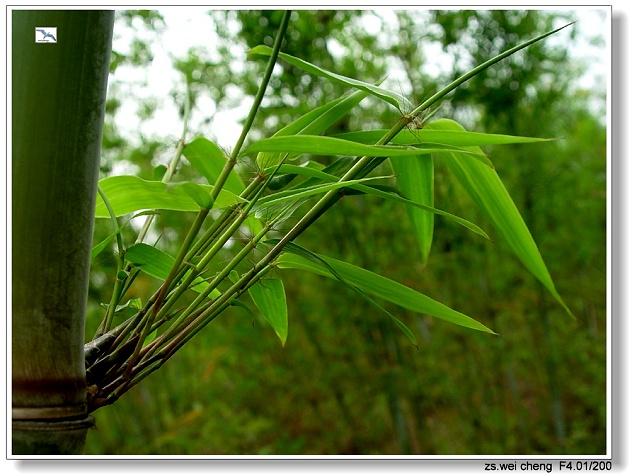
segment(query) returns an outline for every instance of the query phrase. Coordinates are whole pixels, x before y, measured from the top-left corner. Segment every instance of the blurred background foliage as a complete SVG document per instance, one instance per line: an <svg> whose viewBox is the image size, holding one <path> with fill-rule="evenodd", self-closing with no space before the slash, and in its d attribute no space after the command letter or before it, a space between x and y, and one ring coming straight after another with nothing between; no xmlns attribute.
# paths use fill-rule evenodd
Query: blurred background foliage
<svg viewBox="0 0 630 476"><path fill-rule="evenodd" d="M606 450L606 164L605 90L580 89L578 80L589 67L568 53L581 28L578 23L564 41L543 41L484 72L453 93L435 115L455 118L471 130L564 139L553 143L486 148L536 240L560 293L579 320L574 323L499 240L493 244L444 219L436 218L433 250L426 268L419 266L419 255L404 209L366 196L349 197L337 204L298 240L314 251L337 257L392 278L481 321L501 336L487 335L389 307L419 337L417 351L390 321L333 280L283 270L290 312L289 337L284 349L261 317L230 309L188 344L167 365L113 405L96 411L97 426L88 436L86 454L262 454L347 455L604 454ZM374 83L388 76L385 85L403 92L416 104L471 67L520 42L574 19L571 12L527 11L342 11L295 11L283 51L343 75ZM117 31L134 29L128 50L113 53L101 175L130 172L147 179L159 177L181 131L181 117L172 117L172 137L124 134L117 122L127 101L137 100L139 122L149 120L160 102L173 101L181 111L186 81L190 86L198 128L189 135L222 136L217 113L249 100L255 92L264 62L243 56L253 45L271 44L281 13L274 11L211 11L213 41L171 59L183 82L168 98L149 96L142 87L116 80L118 67L148 68L158 36L168 27L159 11L118 11ZM307 75L283 63L274 76L251 137L266 137L311 109L344 93L340 86ZM435 176L435 206L467 218L493 234L488 224L437 160ZM87 334L90 339L102 315L101 303L108 302L115 272L112 248L93 262ZM329 134L359 129L388 128L400 114L383 103L366 100ZM172 254L193 215L162 212L153 235ZM134 295L146 300L156 287L147 277L136 280ZM109 220L96 222L95 244L111 233ZM124 230L127 244L136 239L133 226ZM184 163L179 176L193 177L193 170ZM245 164L240 171L245 175L254 171Z"/></svg>

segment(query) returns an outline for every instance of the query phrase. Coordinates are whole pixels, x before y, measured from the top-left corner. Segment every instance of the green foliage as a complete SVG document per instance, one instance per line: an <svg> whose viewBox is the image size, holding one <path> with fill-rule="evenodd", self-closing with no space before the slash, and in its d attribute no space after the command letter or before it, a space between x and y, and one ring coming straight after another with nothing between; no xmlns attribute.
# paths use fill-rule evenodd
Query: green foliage
<svg viewBox="0 0 630 476"><path fill-rule="evenodd" d="M271 326L279 337L283 347L286 343L288 332L288 315L286 299L283 283L281 279L273 278L267 278L255 284L249 288L249 293L252 299L266 320Z"/></svg>
<svg viewBox="0 0 630 476"><path fill-rule="evenodd" d="M397 185L404 196L408 197L413 201L427 207L434 207L434 184L433 161L429 153L408 159L389 156L389 160L397 177ZM434 220L434 214L411 205L406 205L407 212L413 225L420 249L422 263L427 264L433 238Z"/></svg>
<svg viewBox="0 0 630 476"><path fill-rule="evenodd" d="M306 454L424 453L424 454L601 453L605 426L605 381L601 378L605 269L596 286L589 281L590 271L575 274L579 278L573 285L568 271L588 267L595 251L584 242L574 262L566 260L563 243L576 242L569 219L572 207L566 199L559 210L557 197L566 196L576 186L597 195L606 181L593 184L592 177L601 176L600 149L569 175L570 155L558 154L575 140L542 143L526 136L567 137L564 128L542 127L541 109L547 109L544 117L550 125L559 111L523 97L509 106L494 104L496 117L509 118L501 129L485 115L478 121L512 136L468 132L453 121L439 120L423 125L421 130L405 130L405 124L415 119L407 113L391 130L379 118L386 118L391 98L399 108L403 99L378 83L384 72L377 66L351 81L356 71L309 43L301 49L289 40L281 73L268 84L270 102L259 110L255 124L277 112L281 123L290 123L279 131L261 131L238 155L236 166L211 139L197 138L182 149L192 168L181 171L201 174L210 185L189 182L186 188L161 185L155 196L179 193L187 208L167 207L154 201L139 202L133 208L168 208L172 210L200 210L193 193L210 188L226 170L230 171L217 199L225 192L241 195L238 203L170 229L165 220L158 224L161 233L185 235L184 244L168 253L145 244L130 246L124 254L131 268L140 272L133 286L140 288L145 273L160 280L160 288L142 301L146 304L125 326L141 324L149 337L158 324L165 325L153 339L140 340L145 347L126 360L135 364L130 394L112 408L102 408L103 419L120 420L125 410L141 403L153 408L145 421L139 416L132 429L134 443L117 449L112 429L92 440L92 452ZM238 12L248 46L266 54L279 19L276 12ZM287 35L308 38L313 16L327 20L321 26L341 43L355 41L335 34L349 18L360 18L368 13L298 12ZM539 246L561 276L559 288L575 314L589 310L589 330L564 318L561 306L553 306L516 260L507 258L509 250L515 255L566 309L539 251ZM411 65L421 61L409 35L400 35L398 52ZM572 389L558 383L569 380L571 365L579 361L589 370ZM139 261L135 255L146 247L168 265L151 273L152 259ZM483 229L495 228L501 238L496 244L463 232L458 223L487 238ZM592 227L586 215L579 215L602 250L605 223ZM302 247L328 254L301 256L287 253L298 236ZM538 34L540 23L524 34L509 38L500 51ZM451 33L465 36L470 12L462 12ZM580 126L596 135L602 133L588 115L580 115ZM463 332L459 328L440 325L430 316L441 318L484 333ZM590 216L603 216L602 203L581 202ZM263 319L240 300L248 290ZM354 60L360 62L371 44L376 53L378 42L366 41ZM485 107L488 96L470 96L470 107ZM160 376L138 383L167 359L172 359L159 373ZM360 85L360 92L344 96L339 86ZM261 220L258 229L243 226L253 213ZM197 376L178 384L183 366ZM431 152L434 171L418 166ZM282 105L292 93L301 100L287 109ZM372 319L373 306L393 319ZM292 280L295 272L287 273L286 267L311 271ZM399 12L401 26L418 20ZM593 288L593 299L577 291L579 286ZM374 106L373 116L364 109L375 104L373 92L384 104ZM490 146L492 163L477 146ZM119 342L134 342L131 330ZM450 83L465 74L464 70L445 80ZM591 382L598 391L590 395L585 391ZM124 201L136 200L137 192L129 192ZM566 353L556 342L571 342ZM332 89L322 79L339 80ZM274 406L258 395L272 395ZM500 50L478 58L477 65ZM454 309L479 317L480 323ZM433 221L434 213L450 219ZM211 322L214 324L203 333L196 332ZM532 49L542 58L546 50ZM288 319L291 319L291 337L288 339ZM456 88L470 92L477 86Z"/></svg>
<svg viewBox="0 0 630 476"><path fill-rule="evenodd" d="M536 276L570 315L571 312L557 292L545 264L527 227L505 187L494 170L477 165L467 160L465 156L457 153L443 152L441 154L448 166L479 207L488 217L502 237L510 246L514 252L535 277ZM430 123L429 127L460 130L461 126L455 122L443 120Z"/></svg>
<svg viewBox="0 0 630 476"><path fill-rule="evenodd" d="M318 256L324 265L296 256L282 255L277 262L278 268L290 268L306 270L328 277L334 277L341 276L338 279L348 282L359 289L418 313L431 315L465 327L492 333L491 330L468 317L451 309L411 289L401 285L384 277L355 266L327 257Z"/></svg>
<svg viewBox="0 0 630 476"><path fill-rule="evenodd" d="M213 142L205 138L200 137L187 144L183 149L182 153L195 169L205 177L209 184L214 184L218 178L225 165L227 158L221 149ZM227 191L237 195L241 193L245 188L242 181L238 175L232 171L226 181L224 186Z"/></svg>
<svg viewBox="0 0 630 476"><path fill-rule="evenodd" d="M191 182L181 185L189 185L193 188L179 187L172 185L168 185L161 181L147 181L134 176L116 176L103 179L98 183L106 194L117 216L125 215L139 210L154 209L185 211L194 211L199 210L200 206L197 202L197 197L204 192L209 193L214 186L196 184ZM209 203L203 206L208 207L213 205L217 208L224 208L243 201L238 196L226 190L221 191L214 204ZM97 199L95 217L102 218L109 216L103 200Z"/></svg>

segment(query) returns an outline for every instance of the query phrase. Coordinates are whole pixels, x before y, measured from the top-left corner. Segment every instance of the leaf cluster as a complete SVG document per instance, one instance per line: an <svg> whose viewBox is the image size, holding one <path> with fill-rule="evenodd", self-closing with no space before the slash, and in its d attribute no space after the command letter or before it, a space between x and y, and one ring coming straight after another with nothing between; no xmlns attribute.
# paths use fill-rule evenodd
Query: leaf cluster
<svg viewBox="0 0 630 476"><path fill-rule="evenodd" d="M334 279L380 310L416 345L416 339L409 327L375 301L373 297L475 330L492 333L489 327L406 286L362 268L298 246L294 241L343 197L369 195L402 204L412 221L424 265L429 258L436 214L489 239L489 235L473 222L433 207L433 161L442 161L513 252L564 308L571 313L559 295L527 226L481 145L538 142L542 139L467 132L454 121L443 119L420 125L423 130L411 131L405 128L458 86L512 54L558 31L554 30L501 53L459 77L409 112L409 102L399 93L378 85L338 74L280 51L291 14L285 11L272 46L256 45L249 54L267 58L267 67L239 140L229 156L208 137L186 142L188 116L191 106L190 89L184 109L184 130L173 159L160 181L122 175L103 179L95 217L112 219L115 232L95 249L95 256L112 240L117 239L117 273L110 303L93 341L85 348L91 411L111 403L165 363L198 332L232 306L252 312L242 297L248 294L284 345L288 336L288 309L282 281L270 275L276 268L305 270ZM245 145L245 139L257 115L277 61L315 77L354 90L304 114L272 136ZM145 210L165 210L196 213L194 220L174 256L144 241L155 214L149 215L135 243L127 246L122 239L120 217ZM387 131L358 131L334 137L326 134L367 96L386 103L402 113L400 119ZM147 274L161 283L143 304L133 300L135 313L114 327L115 314L129 307L124 301L135 280ZM173 180L182 155L198 174L199 179L177 182ZM236 165L249 163L255 173L249 181L238 174ZM387 163L395 175L373 175ZM322 156L332 157L329 166L314 159Z"/></svg>

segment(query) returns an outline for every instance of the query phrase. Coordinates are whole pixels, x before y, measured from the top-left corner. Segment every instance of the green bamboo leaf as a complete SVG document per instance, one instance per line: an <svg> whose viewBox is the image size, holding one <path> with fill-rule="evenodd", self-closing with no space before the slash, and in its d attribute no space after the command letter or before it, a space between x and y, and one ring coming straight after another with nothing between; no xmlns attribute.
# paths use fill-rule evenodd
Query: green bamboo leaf
<svg viewBox="0 0 630 476"><path fill-rule="evenodd" d="M109 243L113 241L116 236L127 224L127 222L121 226L113 233L96 245L91 249L91 260L98 256L109 244Z"/></svg>
<svg viewBox="0 0 630 476"><path fill-rule="evenodd" d="M165 252L147 244L139 243L127 248L125 255L125 259L151 276L155 277L162 280L166 279L175 261L174 258Z"/></svg>
<svg viewBox="0 0 630 476"><path fill-rule="evenodd" d="M99 255L124 227L128 224L130 220L128 220L122 225L113 233L92 248L91 253L91 260L92 260ZM140 216L149 215L153 215L158 214L154 211L150 210L133 215L132 219Z"/></svg>
<svg viewBox="0 0 630 476"><path fill-rule="evenodd" d="M152 342L155 338L157 335L157 333L158 329L156 328L155 330L148 335L147 336L144 341L143 344L143 346L145 346Z"/></svg>
<svg viewBox="0 0 630 476"><path fill-rule="evenodd" d="M370 94L384 100L393 105L399 110L409 110L411 103L403 96L395 92L361 81L343 76L323 69L317 66L290 55L284 53L280 53L280 58L292 65L310 74L328 79L329 80L340 83L346 86L355 88ZM250 50L247 54L254 55L262 55L269 56L272 50L268 46L262 45L258 45Z"/></svg>
<svg viewBox="0 0 630 476"><path fill-rule="evenodd" d="M163 281L166 280L176 260L169 254L150 245L143 243L138 243L127 249L124 256L126 260L147 274ZM207 284L200 276L193 281L192 291L201 292L207 288ZM210 295L211 298L216 298L221 294L216 288Z"/></svg>
<svg viewBox="0 0 630 476"><path fill-rule="evenodd" d="M230 305L241 308L242 309L246 312L248 316L254 318L255 316L252 310L243 302L237 299L234 299L230 300Z"/></svg>
<svg viewBox="0 0 630 476"><path fill-rule="evenodd" d="M318 254L331 267L348 282L362 291L390 302L412 311L433 316L464 327L494 334L490 329L475 320L408 287L382 276L351 264ZM303 257L288 253L282 253L275 262L280 269L299 269L309 271L327 277L334 278L334 276L326 266L314 262Z"/></svg>
<svg viewBox="0 0 630 476"><path fill-rule="evenodd" d="M228 160L221 148L212 141L203 137L199 137L186 145L183 150L183 155L191 164L195 168L204 176L210 185L214 184L222 171L226 162ZM224 186L225 189L237 195L241 194L245 187L242 181L236 172L232 170Z"/></svg>
<svg viewBox="0 0 630 476"><path fill-rule="evenodd" d="M135 211L149 209L162 209L180 211L198 211L200 207L182 188L176 188L166 192L167 184L162 182L154 181L147 181L134 176L115 176L99 180L99 185L107 197L116 215L121 216ZM212 208L223 208L244 201L230 191L223 189L215 201ZM97 195L95 213L96 218L105 218L109 217L106 207L101 198ZM212 186L208 185L199 185L210 194Z"/></svg>
<svg viewBox="0 0 630 476"><path fill-rule="evenodd" d="M187 144L183 150L183 154L190 163L194 167L205 177L209 184L213 185L222 172L227 159L222 149L211 140L200 137ZM236 172L232 169L222 189L237 195L241 194L245 188L242 180ZM263 228L259 221L252 217L248 217L246 223L253 235L255 235Z"/></svg>
<svg viewBox="0 0 630 476"><path fill-rule="evenodd" d="M451 151L469 155L488 166L492 167L491 161L481 152L472 152L459 148L450 148L439 145L428 147L419 147L387 145L370 145L324 136L299 135L297 136L289 136L273 137L255 142L245 149L241 154L246 155L250 153L263 151L272 152L306 153L317 155L371 156L378 157L409 157L443 151Z"/></svg>
<svg viewBox="0 0 630 476"><path fill-rule="evenodd" d="M315 263L323 265L336 279L347 286L365 300L376 308L388 315L393 321L397 325L413 344L417 349L418 345L415 337L405 324L368 296L360 289L350 284L332 267L320 256L294 243L290 242L285 245L283 249L291 253L295 254ZM267 243L275 245L280 240L269 240Z"/></svg>
<svg viewBox="0 0 630 476"><path fill-rule="evenodd" d="M180 188L191 198L192 198L199 207L205 209L211 209L214 202L210 193L205 187L197 183L191 182L182 182L178 183L167 183L166 192L169 193L173 190Z"/></svg>
<svg viewBox="0 0 630 476"><path fill-rule="evenodd" d="M423 155L409 158L391 157L389 159L395 174L398 188L410 200L429 207L433 207L434 201L434 178L433 161L430 156ZM413 226L420 249L420 253L422 264L426 265L432 244L434 225L434 214L411 205L406 205L407 212Z"/></svg>
<svg viewBox="0 0 630 476"><path fill-rule="evenodd" d="M471 197L490 220L498 232L529 271L542 283L569 314L573 315L557 291L537 246L517 208L501 180L495 171L466 159L461 154L448 152L439 154ZM464 129L461 125L451 120L441 119L426 126L436 130L453 130L460 131ZM471 150L478 151L474 146Z"/></svg>
<svg viewBox="0 0 630 476"><path fill-rule="evenodd" d="M387 177L366 177L368 178L331 183L323 185L318 185L310 187L294 189L276 193L259 199L256 204L256 208L268 207L282 202L299 200L330 191L353 186L370 181L382 179Z"/></svg>
<svg viewBox="0 0 630 476"><path fill-rule="evenodd" d="M252 286L248 290L251 297L263 316L275 331L284 347L288 333L288 315L286 297L282 280L275 278L266 278L256 283Z"/></svg>
<svg viewBox="0 0 630 476"><path fill-rule="evenodd" d="M300 135L317 135L323 132L342 118L353 108L361 102L368 94L358 91L350 95L339 98L315 109L297 119L274 134L273 137ZM287 153L260 152L257 156L257 164L262 168L276 165L286 158L291 158Z"/></svg>
<svg viewBox="0 0 630 476"><path fill-rule="evenodd" d="M415 208L438 215L442 216L455 222L467 228L477 234L489 240L490 238L485 231L475 224L469 221L457 216L439 209L416 202L400 196L401 191L384 186L379 186L373 185L369 186L357 184L348 186L348 187L366 194L374 195L386 200L392 201L406 206ZM316 169L287 164L283 164L278 170L282 173L287 173L336 182L339 178Z"/></svg>
<svg viewBox="0 0 630 476"><path fill-rule="evenodd" d="M454 130L437 130L431 129L425 125L423 129L404 129L393 138L389 143L401 145L428 144L440 144L446 147L482 146L491 145L523 144L552 141L558 140L553 138L537 138L497 134L492 134ZM388 130L369 130L365 131L357 131L339 134L332 137L366 144L374 144L386 134Z"/></svg>

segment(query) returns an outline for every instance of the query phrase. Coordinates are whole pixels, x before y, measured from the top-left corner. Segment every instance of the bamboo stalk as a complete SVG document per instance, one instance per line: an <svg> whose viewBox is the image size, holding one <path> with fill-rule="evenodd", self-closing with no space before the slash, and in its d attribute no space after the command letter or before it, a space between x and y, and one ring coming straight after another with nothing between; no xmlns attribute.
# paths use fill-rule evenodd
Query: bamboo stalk
<svg viewBox="0 0 630 476"><path fill-rule="evenodd" d="M13 52L12 75L12 174L12 231L13 255L12 372L13 454L80 454L92 419L87 415L84 352L84 324L87 295L91 244L106 90L114 16L114 11L17 10L12 12L12 38ZM43 25L56 27L59 42L35 43L33 34Z"/></svg>

